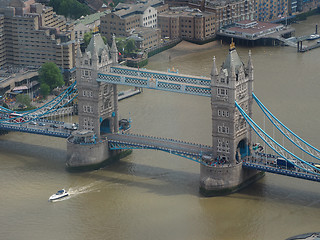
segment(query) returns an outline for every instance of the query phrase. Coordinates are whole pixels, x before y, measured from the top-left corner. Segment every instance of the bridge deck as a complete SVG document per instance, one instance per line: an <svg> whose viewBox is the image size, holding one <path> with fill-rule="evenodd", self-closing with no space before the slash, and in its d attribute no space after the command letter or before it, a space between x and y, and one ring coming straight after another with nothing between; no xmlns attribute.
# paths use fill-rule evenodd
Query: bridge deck
<svg viewBox="0 0 320 240"><path fill-rule="evenodd" d="M0 129L2 130L15 131L28 133L37 134L55 137L63 138L67 138L71 135L71 131L66 129L63 129L62 126L59 128L53 128L49 126L38 126L28 125L27 123L23 124L20 124L0 123Z"/></svg>
<svg viewBox="0 0 320 240"><path fill-rule="evenodd" d="M187 156L187 158L192 158L192 160L196 160L197 158L199 162L203 155L207 155L211 154L212 148L211 146L186 142L172 139L162 138L149 136L129 134L108 134L107 137L111 149L130 149L134 148L147 149L152 149L164 151L173 154Z"/></svg>

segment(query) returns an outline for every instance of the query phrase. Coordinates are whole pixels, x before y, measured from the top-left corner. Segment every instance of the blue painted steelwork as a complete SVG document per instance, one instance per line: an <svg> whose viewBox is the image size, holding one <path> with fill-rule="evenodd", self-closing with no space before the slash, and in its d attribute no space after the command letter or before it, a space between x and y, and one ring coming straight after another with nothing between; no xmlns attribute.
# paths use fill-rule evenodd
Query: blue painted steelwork
<svg viewBox="0 0 320 240"><path fill-rule="evenodd" d="M71 134L69 130L69 132L57 131L47 130L47 128L43 129L39 129L27 127L17 126L12 126L5 124L0 124L0 129L12 131L24 132L29 133L44 135L56 137L63 138L68 138Z"/></svg>
<svg viewBox="0 0 320 240"><path fill-rule="evenodd" d="M20 114L21 114L24 119L24 122L12 122L15 118L8 118L0 119L0 122L4 123L7 122L11 121L10 124L23 124L23 123L32 121L59 110L74 100L74 98L78 96L77 95L76 82L75 82L70 86L62 93L61 94L51 101L45 104L39 108L27 111L18 112L14 112ZM13 113L14 111L1 107L2 111L6 113ZM63 103L61 102L67 98L69 98ZM21 117L16 117L16 118L20 118ZM40 111L43 110L45 111Z"/></svg>
<svg viewBox="0 0 320 240"><path fill-rule="evenodd" d="M58 96L50 101L46 103L42 106L36 109L25 111L17 111L17 112L10 109L5 108L1 106L0 105L0 109L4 112L8 112L12 113L14 112L22 114L30 113L35 112L43 108L46 108L53 103L58 100L62 98L61 97L65 98L65 97L70 95L69 92L74 90L76 86L76 81L72 84ZM64 95L67 94L66 96Z"/></svg>
<svg viewBox="0 0 320 240"><path fill-rule="evenodd" d="M308 180L320 182L320 178L319 175L309 174L293 171L272 167L265 165L254 164L249 162L245 162L244 160L243 165L243 167L247 168L254 169L266 172L288 176Z"/></svg>
<svg viewBox="0 0 320 240"><path fill-rule="evenodd" d="M202 161L202 153L200 152L197 154L184 152L180 152L175 150L164 148L154 146L150 145L146 145L130 143L119 143L118 141L108 140L110 150L123 150L142 149L150 149L163 151L180 157L186 158L193 161L204 165L209 165Z"/></svg>
<svg viewBox="0 0 320 240"><path fill-rule="evenodd" d="M260 128L246 113L235 101L235 104L238 109L246 121L259 137L274 151L280 156L282 157L296 167L299 168L304 171L308 172L312 174L319 175L320 177L320 174L316 172L318 169L314 166L298 157L289 151L288 150L278 143ZM286 157L284 155L284 152L288 154L294 158L298 160L303 164L309 166L309 169L306 168L306 166L303 168L295 163L291 161ZM273 143L277 145L275 147L271 145L259 132L260 132L268 138ZM276 150L278 149L274 148L277 146L281 149ZM280 150L281 150L285 151L281 153L280 154ZM315 169L311 172L310 169Z"/></svg>
<svg viewBox="0 0 320 240"><path fill-rule="evenodd" d="M102 82L113 84L125 85L137 87L142 88L147 88L151 89L182 93L187 94L198 95L202 96L211 97L211 87L203 85L197 85L189 83L185 83L163 80L151 77L143 77L135 76L137 77L125 76L119 76L118 74L110 73L99 73L97 81Z"/></svg>
<svg viewBox="0 0 320 240"><path fill-rule="evenodd" d="M135 76L145 78L152 78L160 80L164 80L172 82L180 83L184 83L198 85L206 86L210 87L211 83L211 79L206 77L183 75L175 73L162 72L158 71L144 69L140 69L125 67L118 66L116 67L111 67L110 69L111 73L114 73L119 74L125 76Z"/></svg>
<svg viewBox="0 0 320 240"><path fill-rule="evenodd" d="M256 96L254 93L252 93L253 97L260 108L270 121L282 134L284 136L291 142L296 146L306 153L312 157L317 159L320 160L320 150L311 145L289 129L268 110ZM294 141L295 139L298 143L306 145L307 150L303 148L304 147L298 144ZM280 128L281 125L287 132L288 130L288 134L287 134ZM292 139L287 135L291 134L295 137ZM315 151L313 154L311 150ZM274 119L275 121L271 120Z"/></svg>

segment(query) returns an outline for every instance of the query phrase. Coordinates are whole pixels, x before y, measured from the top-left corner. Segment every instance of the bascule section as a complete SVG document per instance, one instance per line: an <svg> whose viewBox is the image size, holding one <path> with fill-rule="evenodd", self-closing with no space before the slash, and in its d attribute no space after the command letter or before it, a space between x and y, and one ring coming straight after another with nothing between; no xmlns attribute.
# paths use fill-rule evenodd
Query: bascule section
<svg viewBox="0 0 320 240"><path fill-rule="evenodd" d="M74 132L67 140L68 151L67 166L71 168L75 168L83 166L99 164L110 157L110 153L108 150L108 144L104 135L108 134L118 132L119 128L118 119L118 104L117 85L96 81L99 73L110 71L110 66L118 64L118 52L114 36L111 48L105 43L99 33L94 33L84 53L78 47L76 61L77 73L78 104L79 126L79 130ZM79 135L85 135L86 138L95 139L95 141L79 141Z"/></svg>
<svg viewBox="0 0 320 240"><path fill-rule="evenodd" d="M211 75L211 97L212 119L212 153L210 157L211 162L211 166L201 165L200 182L200 189L204 195L217 195L235 191L244 186L247 181L257 175L258 172L242 169L242 158L250 154L251 136L251 130L244 118L237 108L235 102L242 106L246 113L250 116L252 115L253 68L251 60L251 55L249 52L249 60L247 66L242 62L237 53L234 43L231 43L228 56L222 65L219 73L214 59Z"/></svg>

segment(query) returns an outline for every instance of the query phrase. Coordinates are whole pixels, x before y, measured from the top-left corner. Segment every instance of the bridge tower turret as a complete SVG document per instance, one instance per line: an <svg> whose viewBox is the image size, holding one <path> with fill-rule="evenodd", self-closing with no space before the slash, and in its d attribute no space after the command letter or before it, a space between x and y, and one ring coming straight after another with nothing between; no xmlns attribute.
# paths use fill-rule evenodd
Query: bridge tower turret
<svg viewBox="0 0 320 240"><path fill-rule="evenodd" d="M211 99L212 117L212 166L207 166L201 165L200 176L201 176L200 185L201 192L205 195L216 195L234 192L256 177L258 172L250 170L242 169L242 162L240 158L250 154L251 138L251 130L245 120L239 112L235 105L235 101L244 109L250 117L252 113L253 70L253 68L250 51L249 56L248 66L245 66L238 55L233 42L230 45L229 53L219 72L216 66L215 57L213 60L213 65L211 73L211 91L212 95Z"/></svg>
<svg viewBox="0 0 320 240"><path fill-rule="evenodd" d="M99 33L93 35L90 42L81 58L77 60L77 86L79 93L78 97L79 111L79 129L91 130L95 132L97 138L100 139L101 134L105 132L117 132L118 130L117 117L118 113L114 106L117 105L117 96L116 85L108 84L95 81L98 77L98 73L107 70L109 65L113 64L114 57L110 56L110 47L104 43Z"/></svg>
<svg viewBox="0 0 320 240"><path fill-rule="evenodd" d="M109 156L107 144L103 135L105 133L111 133L118 132L118 98L116 85L112 84L103 83L96 81L99 72L108 71L111 65L117 64L117 57L114 57L115 52L117 51L116 46L112 46L112 52L107 44L105 44L99 33L94 33L84 53L82 53L78 47L76 62L76 74L77 78L78 100L79 131L83 133L88 140L90 133L96 144L92 145L90 149L84 150L74 143L80 141L78 137L72 137L68 141L68 154L67 165L70 167L76 167L82 165L91 165L98 164L103 161ZM77 140L72 143L72 138ZM82 134L77 133L77 136Z"/></svg>

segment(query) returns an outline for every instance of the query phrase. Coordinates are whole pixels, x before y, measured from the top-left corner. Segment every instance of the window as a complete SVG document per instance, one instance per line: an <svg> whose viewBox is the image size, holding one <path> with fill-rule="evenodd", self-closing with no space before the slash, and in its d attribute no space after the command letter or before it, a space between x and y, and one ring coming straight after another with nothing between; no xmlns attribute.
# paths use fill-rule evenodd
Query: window
<svg viewBox="0 0 320 240"><path fill-rule="evenodd" d="M228 90L223 88L218 88L217 91L218 96L219 95L223 95L227 96L228 92Z"/></svg>
<svg viewBox="0 0 320 240"><path fill-rule="evenodd" d="M218 133L230 134L229 133L229 127L227 127L223 125L222 126L218 126Z"/></svg>

